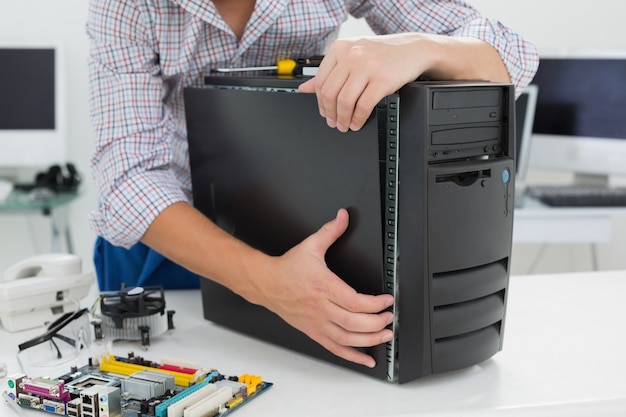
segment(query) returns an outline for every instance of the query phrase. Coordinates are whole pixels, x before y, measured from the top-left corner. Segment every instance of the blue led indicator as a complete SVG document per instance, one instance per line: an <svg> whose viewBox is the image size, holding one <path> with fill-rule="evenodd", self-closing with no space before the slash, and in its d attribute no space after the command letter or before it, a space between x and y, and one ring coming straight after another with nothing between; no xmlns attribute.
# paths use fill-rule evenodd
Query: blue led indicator
<svg viewBox="0 0 626 417"><path fill-rule="evenodd" d="M509 182L510 178L510 172L508 168L502 171L502 180L504 184L507 184Z"/></svg>

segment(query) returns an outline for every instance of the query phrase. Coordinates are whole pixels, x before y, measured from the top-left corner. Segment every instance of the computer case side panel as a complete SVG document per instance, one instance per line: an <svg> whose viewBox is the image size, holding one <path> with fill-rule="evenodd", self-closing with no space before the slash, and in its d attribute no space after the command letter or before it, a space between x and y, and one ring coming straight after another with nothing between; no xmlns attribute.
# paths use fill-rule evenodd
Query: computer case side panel
<svg viewBox="0 0 626 417"><path fill-rule="evenodd" d="M350 227L327 252L327 262L330 268L361 293L379 294L383 287L379 168L379 149L376 121L373 117L361 131L345 134L330 128L318 114L315 96L308 94L203 88L186 88L185 97L195 207L225 230L252 246L272 255L279 255L304 239L332 218L342 206L350 212ZM385 344L361 349L376 358L377 366L372 369L339 358L262 306L252 304L228 289L208 279L201 279L203 310L206 319L258 338L382 379L387 377Z"/></svg>

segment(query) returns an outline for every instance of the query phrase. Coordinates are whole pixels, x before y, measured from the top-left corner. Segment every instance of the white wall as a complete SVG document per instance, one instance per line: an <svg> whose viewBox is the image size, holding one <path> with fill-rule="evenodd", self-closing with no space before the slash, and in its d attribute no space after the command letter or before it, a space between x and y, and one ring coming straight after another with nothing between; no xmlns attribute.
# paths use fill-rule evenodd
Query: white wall
<svg viewBox="0 0 626 417"><path fill-rule="evenodd" d="M574 2L563 0L466 0L480 10L482 14L488 17L496 18L534 42L541 52L564 48L593 48L626 49L626 30L623 17L626 12L626 3L622 0L597 0L583 7ZM342 30L342 36L358 36L365 33L371 33L363 22L352 21Z"/></svg>
<svg viewBox="0 0 626 417"><path fill-rule="evenodd" d="M82 195L71 207L71 224L73 241L76 252L83 258L86 270L92 270L91 253L95 237L88 229L86 214L90 208L95 206L96 199L88 170L88 162L93 142L93 136L88 115L87 71L86 66L87 39L84 34L87 6L87 0L24 0L14 1L2 0L0 4L0 42L41 41L53 41L62 43L64 50L64 62L67 90L68 161L74 162L83 177ZM48 219L38 215L0 214L0 272L14 262L31 255L50 251L50 223ZM23 180L32 180L35 172L22 172Z"/></svg>
<svg viewBox="0 0 626 417"><path fill-rule="evenodd" d="M584 4L563 0L468 0L474 5L485 15L491 17L496 17L509 26L535 42L541 52L564 48L622 48L626 48L626 30L623 23L623 17L626 12L626 3L621 0L598 0Z"/></svg>
<svg viewBox="0 0 626 417"><path fill-rule="evenodd" d="M1 0L0 5L0 41L34 41L44 39L64 42L65 49L65 65L68 81L68 110L69 142L68 159L76 164L84 176L83 194L71 208L71 227L76 252L83 258L86 269L92 270L91 258L92 246L95 237L87 226L87 212L97 204L89 172L88 165L93 139L88 113L87 70L86 65L87 42L84 29L87 6L87 0L23 0L15 1ZM621 0L597 0L583 8L569 0L526 0L522 1L504 0L473 0L474 4L486 15L498 18L535 42L541 51L559 48L626 48L626 31L623 24L623 17L626 13L626 3ZM0 271L19 259L49 250L49 222L39 216L0 215ZM589 269L589 247L585 245L564 245L547 250L543 263L537 267L537 272L578 269ZM617 243L602 245L598 248L601 268L626 268L620 248L625 246L626 221L621 221L616 228ZM533 262L539 247L515 247L514 272L524 272ZM342 31L342 36L354 36L371 33L361 21L350 21Z"/></svg>

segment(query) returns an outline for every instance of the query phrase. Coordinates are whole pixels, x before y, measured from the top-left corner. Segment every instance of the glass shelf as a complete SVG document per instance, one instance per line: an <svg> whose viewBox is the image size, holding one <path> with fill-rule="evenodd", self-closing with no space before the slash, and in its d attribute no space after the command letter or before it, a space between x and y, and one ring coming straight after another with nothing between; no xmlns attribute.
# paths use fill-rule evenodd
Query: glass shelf
<svg viewBox="0 0 626 417"><path fill-rule="evenodd" d="M49 214L49 211L64 205L68 204L74 200L79 196L79 192L64 192L54 193L48 198L39 198L30 191L14 190L4 201L0 202L0 212L19 212L41 209L45 214Z"/></svg>

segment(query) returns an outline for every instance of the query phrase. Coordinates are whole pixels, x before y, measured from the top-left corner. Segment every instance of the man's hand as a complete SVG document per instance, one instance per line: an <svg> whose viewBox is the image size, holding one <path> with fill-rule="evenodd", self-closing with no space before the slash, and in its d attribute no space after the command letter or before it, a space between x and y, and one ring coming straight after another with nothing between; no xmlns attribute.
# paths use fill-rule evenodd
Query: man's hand
<svg viewBox="0 0 626 417"><path fill-rule="evenodd" d="M340 40L332 44L322 62L315 77L301 85L300 92L316 93L321 116L325 118L329 126L344 132L348 130L359 130L368 118L376 104L385 96L392 93L405 84L418 78L426 68L420 67L421 63L415 56L415 48L403 37L394 35L365 38Z"/></svg>
<svg viewBox="0 0 626 417"><path fill-rule="evenodd" d="M260 281L266 285L258 288L262 298L253 301L263 305L276 313L292 326L303 332L331 352L344 359L371 367L375 366L375 359L352 347L364 347L377 345L392 340L393 332L385 327L393 321L393 314L385 310L393 304L393 297L389 294L376 296L360 294L329 270L324 260L326 251L346 230L348 223L348 212L342 209L338 213L336 218L282 256L273 258L266 271L275 274Z"/></svg>
<svg viewBox="0 0 626 417"><path fill-rule="evenodd" d="M299 91L307 93L316 93L320 115L325 118L329 126L343 132L350 130L359 130L364 124L379 101L384 97L396 91L404 85L424 75L432 79L447 80L480 80L500 82L510 82L510 77L504 64L497 51L489 44L476 38L416 33L404 33L351 39L341 39L333 43L321 63L316 76L301 85Z"/></svg>

